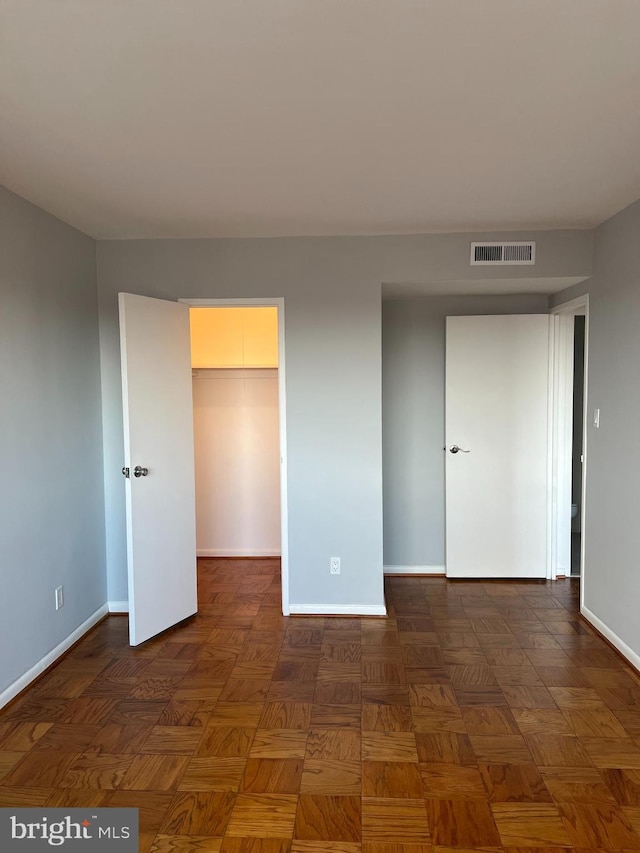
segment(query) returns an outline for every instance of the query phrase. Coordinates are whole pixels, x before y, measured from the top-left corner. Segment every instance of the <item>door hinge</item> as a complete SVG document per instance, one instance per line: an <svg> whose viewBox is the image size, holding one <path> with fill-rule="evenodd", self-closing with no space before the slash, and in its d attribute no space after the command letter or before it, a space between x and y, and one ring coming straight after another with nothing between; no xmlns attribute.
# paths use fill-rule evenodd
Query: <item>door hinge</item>
<svg viewBox="0 0 640 853"><path fill-rule="evenodd" d="M130 478L130 468L128 467L123 467L122 469L122 473L125 478Z"/></svg>

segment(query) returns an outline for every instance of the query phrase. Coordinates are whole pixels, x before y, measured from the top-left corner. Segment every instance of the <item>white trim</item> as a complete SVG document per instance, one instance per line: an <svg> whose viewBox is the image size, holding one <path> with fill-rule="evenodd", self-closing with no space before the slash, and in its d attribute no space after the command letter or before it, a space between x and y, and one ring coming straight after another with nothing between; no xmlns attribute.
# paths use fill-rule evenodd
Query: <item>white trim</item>
<svg viewBox="0 0 640 853"><path fill-rule="evenodd" d="M49 667L53 664L72 646L80 639L108 613L108 605L104 604L79 626L66 638L26 672L6 688L0 695L0 708L5 706Z"/></svg>
<svg viewBox="0 0 640 853"><path fill-rule="evenodd" d="M313 604L290 604L290 615L297 615L343 616L387 616L386 605L361 605L355 604L351 605Z"/></svg>
<svg viewBox="0 0 640 853"><path fill-rule="evenodd" d="M581 605L581 613L589 623L603 635L637 670L640 670L640 656L622 640L603 622L591 611L583 605Z"/></svg>
<svg viewBox="0 0 640 853"><path fill-rule="evenodd" d="M558 425L560 441L557 475L558 495L557 542L555 574L571 575L571 520L572 486L573 426L574 363L574 334L575 324L574 317L561 315L556 318L560 323L561 335L560 343L561 355L559 394L564 403Z"/></svg>
<svg viewBox="0 0 640 853"><path fill-rule="evenodd" d="M210 380L231 379L235 380L256 379L269 379L276 378L278 373L278 367L245 367L241 365L218 368L212 367L204 368L192 368L192 380Z"/></svg>
<svg viewBox="0 0 640 853"><path fill-rule="evenodd" d="M576 315L588 315L589 297L588 293L567 302L559 304L550 309L549 313L554 314L575 316Z"/></svg>
<svg viewBox="0 0 640 853"><path fill-rule="evenodd" d="M129 613L129 603L127 599L123 601L109 601L107 604L109 613Z"/></svg>
<svg viewBox="0 0 640 853"><path fill-rule="evenodd" d="M197 557L250 557L278 558L282 556L280 550L251 549L221 548L205 549L197 549Z"/></svg>
<svg viewBox="0 0 640 853"><path fill-rule="evenodd" d="M581 496L581 535L580 576L582 580L580 587L580 606L584 609L586 526L586 501L588 442L588 371L589 349L589 295L585 294L579 297L551 308L549 313L556 316L556 322L565 321L569 332L565 347L570 349L571 370L565 388L564 394L560 394L555 402L561 407L565 407L564 417L568 422L568 430L572 428L573 394L572 381L573 359L573 338L574 316L585 315L584 370L583 428L583 454ZM561 470L558 466L565 464L564 475L570 479L571 449L571 436L569 436L563 464L562 458L556 455L554 459L554 478L558 479ZM554 494L551 510L555 524L558 524L562 505L558 503L558 495L557 490ZM568 533L563 526L557 530L568 539L570 552L571 520L569 516L568 525ZM554 432L560 428L558 410L556 406L553 410ZM556 363L554 367L554 381L560 382L560 366ZM566 350L564 356L564 370L569 359ZM565 575L570 576L571 568L570 561ZM570 500L568 500L569 512L570 517Z"/></svg>
<svg viewBox="0 0 640 853"><path fill-rule="evenodd" d="M589 332L590 321L589 306L589 298L587 294L584 298L585 324L584 357L583 421L583 453L580 519L581 541L580 564L580 606L584 609L586 560L586 521L587 467L588 433L587 429L589 408L588 393Z"/></svg>
<svg viewBox="0 0 640 853"><path fill-rule="evenodd" d="M547 579L555 579L558 573L554 573L555 558L556 508L554 477L556 468L555 459L556 446L554 439L555 420L554 415L556 363L557 329L557 323L555 318L551 316L549 324L548 392L547 405L547 452L548 456L547 473L547 542L546 573Z"/></svg>
<svg viewBox="0 0 640 853"><path fill-rule="evenodd" d="M446 567L443 565L384 565L383 570L385 575L404 574L431 575L446 575Z"/></svg>
<svg viewBox="0 0 640 853"><path fill-rule="evenodd" d="M243 306L247 305L260 306L270 306L279 305L283 301L283 297L253 297L213 298L180 298L176 301L196 307L201 306Z"/></svg>
<svg viewBox="0 0 640 853"><path fill-rule="evenodd" d="M574 316L566 315L551 315L550 361L549 474L549 492L548 515L550 542L547 577L553 581L560 575L569 575L571 571L571 517L572 441L573 385L573 362Z"/></svg>
<svg viewBox="0 0 640 853"><path fill-rule="evenodd" d="M192 306L211 306L234 305L275 306L278 310L278 381L279 403L279 424L281 473L280 484L281 526L281 569L282 609L283 615L287 616L292 612L289 603L289 558L287 444L286 413L286 369L285 346L285 300L281 296L272 298L192 299L182 298L177 301Z"/></svg>

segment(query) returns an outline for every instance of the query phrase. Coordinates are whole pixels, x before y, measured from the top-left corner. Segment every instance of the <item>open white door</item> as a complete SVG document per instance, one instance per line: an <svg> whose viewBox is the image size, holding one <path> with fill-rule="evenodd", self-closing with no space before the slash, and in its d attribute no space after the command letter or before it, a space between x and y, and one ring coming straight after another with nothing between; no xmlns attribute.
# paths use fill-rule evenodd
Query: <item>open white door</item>
<svg viewBox="0 0 640 853"><path fill-rule="evenodd" d="M496 316L447 317L446 336L446 571L449 578L545 578L547 574L549 315L510 315Z"/></svg>
<svg viewBox="0 0 640 853"><path fill-rule="evenodd" d="M197 609L194 452L189 310L187 305L129 294L121 293L119 297L125 452L126 508L130 642L137 645L195 613Z"/></svg>

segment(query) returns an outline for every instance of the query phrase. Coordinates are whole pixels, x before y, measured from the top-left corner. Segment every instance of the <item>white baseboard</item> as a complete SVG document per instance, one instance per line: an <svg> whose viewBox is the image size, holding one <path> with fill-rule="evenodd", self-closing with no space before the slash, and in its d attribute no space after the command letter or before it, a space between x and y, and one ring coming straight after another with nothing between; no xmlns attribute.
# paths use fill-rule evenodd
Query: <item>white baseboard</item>
<svg viewBox="0 0 640 853"><path fill-rule="evenodd" d="M387 612L384 604L380 605L361 605L355 604L351 605L321 604L290 604L290 615L297 615L343 616L386 616Z"/></svg>
<svg viewBox="0 0 640 853"><path fill-rule="evenodd" d="M439 575L446 575L446 567L443 565L385 565L383 568L384 574L390 575L397 574Z"/></svg>
<svg viewBox="0 0 640 853"><path fill-rule="evenodd" d="M281 550L249 549L224 549L220 548L214 549L199 549L197 551L197 557L252 557L277 558L281 557Z"/></svg>
<svg viewBox="0 0 640 853"><path fill-rule="evenodd" d="M640 671L640 655L634 651L622 640L603 622L591 611L587 607L582 606L581 611L582 615L626 658L635 669Z"/></svg>
<svg viewBox="0 0 640 853"><path fill-rule="evenodd" d="M129 613L129 604L128 599L124 601L109 601L107 604L109 613Z"/></svg>
<svg viewBox="0 0 640 853"><path fill-rule="evenodd" d="M4 690L0 695L0 708L5 706L59 658L109 612L106 604L98 609L66 638L26 672Z"/></svg>

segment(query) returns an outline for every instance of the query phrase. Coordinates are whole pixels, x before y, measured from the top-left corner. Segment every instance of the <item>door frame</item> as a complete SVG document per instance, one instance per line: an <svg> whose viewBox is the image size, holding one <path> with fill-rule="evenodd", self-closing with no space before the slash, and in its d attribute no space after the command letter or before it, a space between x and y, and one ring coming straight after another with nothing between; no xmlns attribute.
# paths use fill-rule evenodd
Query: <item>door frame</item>
<svg viewBox="0 0 640 853"><path fill-rule="evenodd" d="M549 506L548 577L553 580L563 575L568 577L571 572L571 519L570 515L571 499L573 405L574 330L574 317L585 315L584 384L583 415L583 453L581 496L581 545L580 549L581 605L584 594L586 519L588 373L589 309L589 294L584 295L549 309L551 317L550 334L550 411Z"/></svg>
<svg viewBox="0 0 640 853"><path fill-rule="evenodd" d="M278 388L279 412L280 479L281 557L282 612L284 616L290 616L289 589L289 562L288 517L286 403L285 321L285 301L283 297L265 298L257 297L254 298L182 298L177 301L195 307L247 307L251 306L274 307L278 308Z"/></svg>

